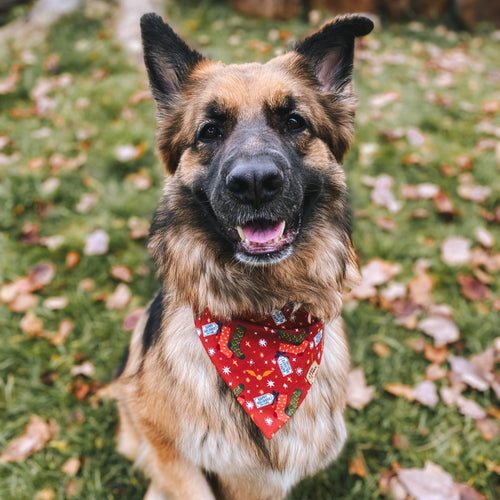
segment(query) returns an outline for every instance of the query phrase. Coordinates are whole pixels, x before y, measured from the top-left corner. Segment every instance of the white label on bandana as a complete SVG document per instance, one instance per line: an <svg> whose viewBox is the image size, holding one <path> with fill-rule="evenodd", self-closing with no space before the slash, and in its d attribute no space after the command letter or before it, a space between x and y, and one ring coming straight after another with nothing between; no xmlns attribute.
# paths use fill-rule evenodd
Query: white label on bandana
<svg viewBox="0 0 500 500"><path fill-rule="evenodd" d="M311 365L305 378L308 383L312 385L317 374L319 368L319 364L315 361L313 361L312 365Z"/></svg>
<svg viewBox="0 0 500 500"><path fill-rule="evenodd" d="M317 346L321 340L323 335L323 331L321 328L314 338L315 347L316 346Z"/></svg>
<svg viewBox="0 0 500 500"><path fill-rule="evenodd" d="M257 408L259 408L270 405L274 402L274 397L272 394L268 393L254 398L254 402L255 402Z"/></svg>
<svg viewBox="0 0 500 500"><path fill-rule="evenodd" d="M278 325L282 324L287 320L282 312L283 311L275 311L277 312L272 313L272 317L276 325Z"/></svg>
<svg viewBox="0 0 500 500"><path fill-rule="evenodd" d="M293 371L291 367L290 363L287 357L283 356L279 356L278 360L278 364L281 371L284 377L290 375Z"/></svg>
<svg viewBox="0 0 500 500"><path fill-rule="evenodd" d="M218 324L214 322L210 323L202 326L203 334L204 338L205 337L217 334L219 330Z"/></svg>

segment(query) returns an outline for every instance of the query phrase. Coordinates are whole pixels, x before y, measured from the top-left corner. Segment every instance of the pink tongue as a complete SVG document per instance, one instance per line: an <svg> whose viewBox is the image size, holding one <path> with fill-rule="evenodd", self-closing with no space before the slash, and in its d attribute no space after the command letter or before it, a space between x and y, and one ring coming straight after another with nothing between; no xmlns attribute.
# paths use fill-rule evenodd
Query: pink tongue
<svg viewBox="0 0 500 500"><path fill-rule="evenodd" d="M251 242L260 244L267 243L273 240L280 235L282 227L282 223L281 222L272 227L260 227L256 225L254 226L246 226L242 228L244 234L246 239Z"/></svg>

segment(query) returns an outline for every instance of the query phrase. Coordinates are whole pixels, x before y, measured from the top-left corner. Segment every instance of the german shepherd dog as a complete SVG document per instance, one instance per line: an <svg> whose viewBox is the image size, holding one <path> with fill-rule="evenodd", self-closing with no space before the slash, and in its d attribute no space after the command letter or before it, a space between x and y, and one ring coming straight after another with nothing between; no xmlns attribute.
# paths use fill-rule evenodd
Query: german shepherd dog
<svg viewBox="0 0 500 500"><path fill-rule="evenodd" d="M349 355L340 316L343 291L358 281L359 273L351 239L347 189L341 163L353 137L354 114L357 101L352 84L354 38L368 34L374 25L367 17L352 15L339 17L270 62L228 65L209 60L187 46L158 15L146 13L141 20L145 62L157 110L159 154L168 174L151 229L149 247L163 286L135 328L126 359L109 391L118 403L120 418L119 449L152 479L145 499L206 500L210 499L281 500L298 481L328 465L339 453L347 436L343 416ZM306 370L308 376L293 389L287 386ZM235 379L224 378L237 369ZM211 357L222 359L220 367Z"/></svg>

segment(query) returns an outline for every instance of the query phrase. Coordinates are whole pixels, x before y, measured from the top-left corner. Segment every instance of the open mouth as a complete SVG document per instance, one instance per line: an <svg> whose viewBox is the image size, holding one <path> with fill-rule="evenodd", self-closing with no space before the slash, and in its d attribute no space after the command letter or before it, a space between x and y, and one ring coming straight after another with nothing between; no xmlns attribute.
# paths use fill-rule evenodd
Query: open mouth
<svg viewBox="0 0 500 500"><path fill-rule="evenodd" d="M243 252L248 255L255 256L274 255L279 254L294 241L299 231L299 219L294 223L288 223L284 221L275 221L264 219L257 219L238 226L230 232L236 237L237 241L238 253Z"/></svg>

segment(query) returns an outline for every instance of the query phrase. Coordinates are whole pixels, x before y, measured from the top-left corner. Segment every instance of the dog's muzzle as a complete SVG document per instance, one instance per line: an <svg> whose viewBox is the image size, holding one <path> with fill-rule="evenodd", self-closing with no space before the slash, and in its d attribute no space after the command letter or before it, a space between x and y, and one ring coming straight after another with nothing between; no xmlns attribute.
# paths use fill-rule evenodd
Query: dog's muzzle
<svg viewBox="0 0 500 500"><path fill-rule="evenodd" d="M235 161L232 167L226 175L225 184L228 193L242 213L246 214L235 227L227 228L229 234L236 242L237 250L236 255L239 260L249 263L258 264L277 262L288 256L291 252L290 245L294 240L298 233L300 222L300 216L291 210L284 214L282 210L277 211L272 208L283 205L282 195L285 187L284 174L279 162L273 156L261 155L248 158L240 158Z"/></svg>

